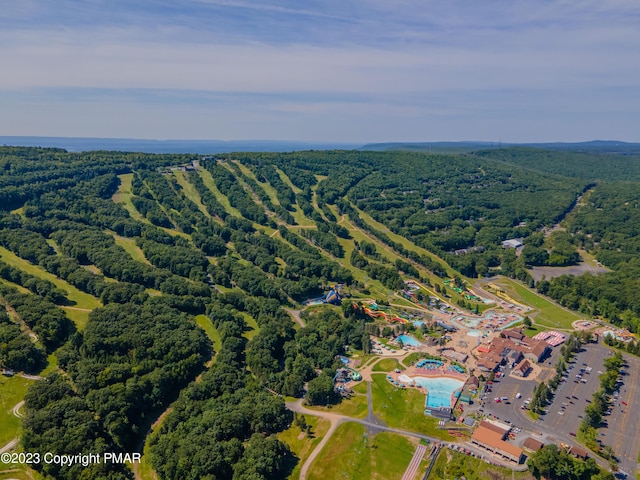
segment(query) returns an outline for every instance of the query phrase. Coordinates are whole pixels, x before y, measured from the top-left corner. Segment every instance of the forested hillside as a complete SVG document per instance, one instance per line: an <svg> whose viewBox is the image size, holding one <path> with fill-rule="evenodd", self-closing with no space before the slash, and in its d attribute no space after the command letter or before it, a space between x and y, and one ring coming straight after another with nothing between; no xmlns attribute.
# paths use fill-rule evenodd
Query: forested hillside
<svg viewBox="0 0 640 480"><path fill-rule="evenodd" d="M538 282L537 289L571 308L606 317L635 331L640 327L640 304L635 293L640 289L638 184L617 182L621 158L587 176L584 161L573 162L575 169L550 167L566 152L487 153L448 155L404 152L323 151L195 156L104 152L70 153L57 149L1 147L0 152L0 366L48 377L29 388L21 442L26 450L72 453L133 452L147 441L150 462L160 478L265 479L286 478L298 461L288 445L274 436L293 422L281 396L301 397L307 384L311 403L335 402L331 381L346 345L359 351L368 347L367 316L346 301L343 307L315 311L295 323L284 308L298 309L303 301L320 296L338 282L353 299L385 298L411 277L429 284L440 277L476 278L500 273L533 285L528 266L575 264L578 247L591 252L615 272L598 276L564 277ZM43 464L37 467L56 478L134 478L128 466L116 464L62 467ZM526 244L521 255L502 247L502 241L521 237ZM566 217L567 232L546 238L542 233ZM609 156L589 157L595 166L607 163ZM148 436L151 426L164 411L161 424Z"/></svg>

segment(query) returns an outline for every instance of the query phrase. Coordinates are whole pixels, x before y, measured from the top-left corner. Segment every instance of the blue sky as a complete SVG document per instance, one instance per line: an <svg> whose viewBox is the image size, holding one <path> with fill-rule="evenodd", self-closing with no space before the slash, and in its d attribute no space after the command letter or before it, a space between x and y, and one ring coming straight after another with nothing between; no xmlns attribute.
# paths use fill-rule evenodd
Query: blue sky
<svg viewBox="0 0 640 480"><path fill-rule="evenodd" d="M264 139L347 142L469 140L515 142L608 139L640 141L640 3L636 0L438 0L309 0L305 1L203 0L83 0L24 0L4 3L0 19L0 135L92 136L161 139Z"/></svg>

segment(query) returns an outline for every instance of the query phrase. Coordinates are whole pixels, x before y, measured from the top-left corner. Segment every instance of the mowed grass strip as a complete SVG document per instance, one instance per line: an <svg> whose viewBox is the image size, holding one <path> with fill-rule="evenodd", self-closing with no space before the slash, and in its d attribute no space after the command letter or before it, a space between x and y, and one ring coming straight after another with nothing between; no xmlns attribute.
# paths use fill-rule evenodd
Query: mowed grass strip
<svg viewBox="0 0 640 480"><path fill-rule="evenodd" d="M338 427L327 444L312 465L308 476L310 480L342 479L363 480L390 480L401 479L403 474L411 460L415 447L411 441L400 435L387 432L380 433L372 437L368 436L363 425L349 422L343 424Z"/></svg>
<svg viewBox="0 0 640 480"><path fill-rule="evenodd" d="M187 198L192 201L205 216L210 217L206 207L202 202L200 195L193 184L188 181L185 175L185 172L177 171L172 173L178 183L182 187L182 191Z"/></svg>
<svg viewBox="0 0 640 480"><path fill-rule="evenodd" d="M79 290L65 281L48 272L42 268L31 263L17 256L3 247L0 247L0 259L6 263L23 271L39 278L50 281L59 288L67 292L67 298L76 303L75 307L92 310L102 305L99 300L93 296Z"/></svg>
<svg viewBox="0 0 640 480"><path fill-rule="evenodd" d="M203 329L207 336L213 344L214 349L216 353L220 351L222 343L220 334L217 330L213 325L210 319L205 315L201 314L196 316L195 319L198 326Z"/></svg>
<svg viewBox="0 0 640 480"><path fill-rule="evenodd" d="M390 372L400 367L398 361L394 358L386 358L381 360L374 365L372 369L373 372Z"/></svg>
<svg viewBox="0 0 640 480"><path fill-rule="evenodd" d="M373 410L374 414L387 423L388 426L448 440L453 439L446 431L437 429L438 419L424 414L426 395L415 388L399 388L387 380L385 374L372 374L372 390Z"/></svg>
<svg viewBox="0 0 640 480"><path fill-rule="evenodd" d="M197 171L201 177L205 185L214 195L218 201L224 208L228 213L234 216L241 218L243 217L239 210L231 206L228 198L218 189L212 176L210 172L205 169L201 169Z"/></svg>
<svg viewBox="0 0 640 480"><path fill-rule="evenodd" d="M152 265L146 258L143 252L140 248L136 243L135 239L120 236L112 232L107 231L108 234L112 235L117 245L121 247L135 260L148 265Z"/></svg>
<svg viewBox="0 0 640 480"><path fill-rule="evenodd" d="M141 213L137 211L131 200L132 194L132 182L134 174L130 173L131 174L124 174L118 175L120 182L119 188L112 197L112 202L121 204L129 213L132 218L141 222L150 223Z"/></svg>
<svg viewBox="0 0 640 480"><path fill-rule="evenodd" d="M288 478L292 480L298 480L301 468L304 463L316 446L326 434L330 426L330 421L308 415L304 417L307 424L311 426L310 436L300 430L298 426L294 424L288 429L277 434L278 439L288 444L291 450L298 459L298 463Z"/></svg>
<svg viewBox="0 0 640 480"><path fill-rule="evenodd" d="M511 279L505 278L501 278L493 282L493 283L501 287L511 296L525 304L537 310L534 319L535 323L546 327L572 330L572 322L583 318L575 313L558 305L524 286Z"/></svg>

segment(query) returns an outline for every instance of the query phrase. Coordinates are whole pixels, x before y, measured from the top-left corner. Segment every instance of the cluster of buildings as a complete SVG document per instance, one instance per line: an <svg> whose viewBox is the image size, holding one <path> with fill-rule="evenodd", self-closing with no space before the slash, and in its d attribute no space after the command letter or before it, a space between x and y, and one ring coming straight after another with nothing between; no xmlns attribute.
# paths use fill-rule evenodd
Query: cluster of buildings
<svg viewBox="0 0 640 480"><path fill-rule="evenodd" d="M490 343L481 345L477 349L479 357L477 364L478 370L485 372L494 372L501 366L507 364L514 367L513 375L526 376L532 365L542 362L550 353L550 348L547 341L528 338L518 329L509 329L501 332L499 337L494 338Z"/></svg>

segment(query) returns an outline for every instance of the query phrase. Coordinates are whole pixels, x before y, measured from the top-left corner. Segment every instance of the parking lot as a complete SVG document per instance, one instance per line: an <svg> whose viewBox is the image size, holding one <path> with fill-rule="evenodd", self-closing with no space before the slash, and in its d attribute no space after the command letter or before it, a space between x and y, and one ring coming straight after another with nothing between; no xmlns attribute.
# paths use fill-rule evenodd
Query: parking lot
<svg viewBox="0 0 640 480"><path fill-rule="evenodd" d="M617 398L613 399L610 415L605 416L603 420L608 426L600 429L601 434L600 438L604 444L612 447L619 461L619 468L633 478L637 465L637 458L640 451L640 436L637 431L637 407L640 403L640 382L638 378L640 371L640 358L625 354L624 356L627 366L623 367L623 373Z"/></svg>
<svg viewBox="0 0 640 480"><path fill-rule="evenodd" d="M583 347L583 351L578 353L568 366L570 370L566 373L566 380L561 382L551 404L546 407L546 413L540 416L538 421L533 421L526 410L522 408L524 402L532 397L534 387L540 382L509 376L510 368L505 370L506 375L493 384L492 391L488 393L481 407L484 413L492 415L505 422L521 428L545 442L555 442L576 443L571 433L576 433L581 422L587 403L599 386L598 371L603 371L603 359L607 357L611 350L599 345L591 344ZM541 378L547 382L555 373L554 367L559 357L559 349L554 349L552 357L544 362ZM528 434L516 437L516 443L524 439ZM586 368L590 366L592 370L588 373ZM495 403L495 398L501 399L499 403ZM585 368L584 372L580 374L581 368ZM579 373L582 378L575 379ZM515 397L520 393L520 398Z"/></svg>

